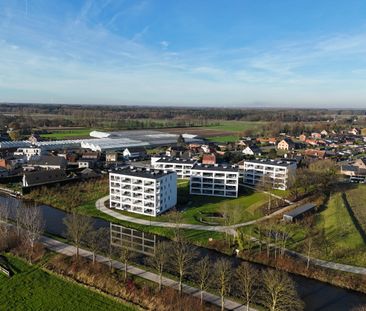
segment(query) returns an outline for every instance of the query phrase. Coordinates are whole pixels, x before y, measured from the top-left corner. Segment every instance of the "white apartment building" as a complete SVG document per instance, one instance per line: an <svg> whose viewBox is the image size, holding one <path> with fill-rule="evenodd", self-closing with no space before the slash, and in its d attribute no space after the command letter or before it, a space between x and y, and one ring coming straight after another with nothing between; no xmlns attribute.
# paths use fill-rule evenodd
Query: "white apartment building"
<svg viewBox="0 0 366 311"><path fill-rule="evenodd" d="M213 196L234 197L238 197L239 171L238 167L229 165L220 165L218 164L210 165L197 164L192 167L191 171L190 182L190 194L205 195Z"/></svg>
<svg viewBox="0 0 366 311"><path fill-rule="evenodd" d="M130 167L110 173L109 179L110 185L110 208L125 210L130 212L153 216L156 216L174 207L177 201L177 176L175 172L169 171L157 170L146 168L129 166Z"/></svg>
<svg viewBox="0 0 366 311"><path fill-rule="evenodd" d="M191 174L191 168L198 162L195 160L187 159L171 157L164 157L160 158L157 159L152 157L151 161L151 166L156 169L166 170L169 171L173 171L177 173L177 177L181 179L189 179Z"/></svg>
<svg viewBox="0 0 366 311"><path fill-rule="evenodd" d="M259 181L263 181L264 176L269 181L271 181L273 189L285 190L288 188L291 176L295 175L297 166L296 162L289 161L283 160L274 160L259 159L255 160L249 160L244 162L244 166L243 183L250 185L256 185Z"/></svg>

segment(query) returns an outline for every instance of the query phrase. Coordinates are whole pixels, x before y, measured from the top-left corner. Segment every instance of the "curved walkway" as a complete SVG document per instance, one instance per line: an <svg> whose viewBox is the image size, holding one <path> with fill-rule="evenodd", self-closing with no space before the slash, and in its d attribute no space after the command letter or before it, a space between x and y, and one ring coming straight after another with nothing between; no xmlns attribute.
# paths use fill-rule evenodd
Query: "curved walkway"
<svg viewBox="0 0 366 311"><path fill-rule="evenodd" d="M121 214L105 206L105 202L109 199L109 196L106 196L96 201L96 208L100 211L104 213L117 219L137 224L149 226L153 226L169 228L178 228L200 230L221 232L235 234L235 230L229 226L213 226L203 225L187 224L181 223L179 224L166 222L152 221L133 217Z"/></svg>
<svg viewBox="0 0 366 311"><path fill-rule="evenodd" d="M255 224L255 223L263 221L279 215L287 211L292 208L292 205L287 206L269 215L262 217L258 219L246 222L228 226L214 226L206 225L188 224L182 223L178 224L166 222L153 221L137 218L130 216L124 215L105 206L105 202L109 199L109 195L96 200L96 208L100 211L110 216L120 220L142 225L151 226L170 228L178 228L188 229L210 231L222 232L231 234L236 236L236 229L238 228Z"/></svg>

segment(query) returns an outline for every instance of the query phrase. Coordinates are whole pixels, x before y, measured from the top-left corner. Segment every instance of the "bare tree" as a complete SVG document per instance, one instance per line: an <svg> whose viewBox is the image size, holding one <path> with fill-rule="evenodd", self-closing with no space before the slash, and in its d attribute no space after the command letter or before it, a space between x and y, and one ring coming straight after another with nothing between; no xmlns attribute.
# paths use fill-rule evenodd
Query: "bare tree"
<svg viewBox="0 0 366 311"><path fill-rule="evenodd" d="M26 207L21 209L23 214L20 219L20 223L22 227L24 233L24 237L26 242L30 249L29 259L31 259L33 255L35 243L40 237L44 230L44 224L42 218L42 213L40 208L36 206L31 207Z"/></svg>
<svg viewBox="0 0 366 311"><path fill-rule="evenodd" d="M298 296L295 286L292 280L287 273L274 270L270 269L271 270L266 270L263 274L263 289L261 297L261 302L266 309L272 311L292 311L303 310L304 305Z"/></svg>
<svg viewBox="0 0 366 311"><path fill-rule="evenodd" d="M256 190L258 191L267 193L268 197L267 211L265 212L268 214L270 214L272 207L272 194L271 192L273 188L274 184L274 183L270 177L266 175L264 175L259 181L256 186Z"/></svg>
<svg viewBox="0 0 366 311"><path fill-rule="evenodd" d="M174 240L177 241L181 240L183 238L182 233L181 224L183 220L181 213L174 209L175 210L170 211L168 215L169 221L170 223L174 223L175 225L174 230L173 228L174 234Z"/></svg>
<svg viewBox="0 0 366 311"><path fill-rule="evenodd" d="M68 238L73 244L76 248L76 258L79 259L79 250L82 242L85 238L87 234L92 228L92 223L90 217L81 215L74 213L70 214L65 217L63 221L66 227L67 232L66 233Z"/></svg>
<svg viewBox="0 0 366 311"><path fill-rule="evenodd" d="M128 265L130 261L132 256L132 252L127 246L123 245L122 245L119 256L122 263L123 263L124 277L124 281L128 280L127 279L128 271Z"/></svg>
<svg viewBox="0 0 366 311"><path fill-rule="evenodd" d="M186 240L181 239L171 245L172 250L171 251L172 261L176 270L179 275L179 293L183 292L182 291L182 284L184 276L188 273L189 267L196 255L195 248L190 244Z"/></svg>
<svg viewBox="0 0 366 311"><path fill-rule="evenodd" d="M230 292L231 278L232 275L231 272L232 267L230 262L228 259L220 258L215 264L214 268L215 274L215 280L220 294L221 300L221 310L223 311L224 310L225 300L224 300L226 295Z"/></svg>
<svg viewBox="0 0 366 311"><path fill-rule="evenodd" d="M159 275L159 291L161 291L162 285L162 278L165 267L167 264L169 260L169 246L173 246L165 242L158 242L155 248L155 252L154 256L148 258L147 260L148 264L149 264L156 269Z"/></svg>
<svg viewBox="0 0 366 311"><path fill-rule="evenodd" d="M200 260L197 264L195 268L195 272L196 278L198 282L200 290L200 300L201 306L203 303L203 292L208 289L210 279L211 271L211 264L210 260L208 256L206 256Z"/></svg>
<svg viewBox="0 0 366 311"><path fill-rule="evenodd" d="M7 205L4 205L0 206L0 237L1 239L5 239L7 235L8 231L8 224L10 211Z"/></svg>
<svg viewBox="0 0 366 311"><path fill-rule="evenodd" d="M259 274L258 270L248 263L244 261L236 270L236 276L238 280L238 283L241 296L243 297L246 304L247 311L249 311L250 305L257 293L258 289L259 278Z"/></svg>
<svg viewBox="0 0 366 311"><path fill-rule="evenodd" d="M100 228L97 230L91 230L87 233L86 238L89 249L92 253L93 259L92 257L93 265L94 265L96 261L96 255L98 251L102 250L104 245L105 239L103 239L103 234L105 230L105 228Z"/></svg>

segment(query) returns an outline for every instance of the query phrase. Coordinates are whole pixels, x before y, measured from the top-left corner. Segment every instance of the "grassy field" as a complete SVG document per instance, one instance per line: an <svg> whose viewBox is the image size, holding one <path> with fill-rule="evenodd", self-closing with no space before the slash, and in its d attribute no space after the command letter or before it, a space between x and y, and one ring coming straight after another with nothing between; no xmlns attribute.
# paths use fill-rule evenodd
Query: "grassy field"
<svg viewBox="0 0 366 311"><path fill-rule="evenodd" d="M131 311L136 309L131 306L124 305L108 297L74 283L65 280L47 272L36 266L29 265L17 258L11 256L7 256L10 264L16 274L10 278L0 275L0 310L36 310L40 311L45 310L81 310L110 310Z"/></svg>
<svg viewBox="0 0 366 311"><path fill-rule="evenodd" d="M353 189L351 189L345 192L346 197L349 204L355 216L355 217L362 228L365 234L366 232L366 185L359 184Z"/></svg>
<svg viewBox="0 0 366 311"><path fill-rule="evenodd" d="M341 192L337 192L331 196L325 209L318 214L316 218L316 226L319 232L322 232L323 237L315 237L315 243L318 244L314 249L313 257L337 262L347 264L362 266L366 266L366 246L359 232L355 226L342 198ZM298 250L301 251L301 244Z"/></svg>
<svg viewBox="0 0 366 311"><path fill-rule="evenodd" d="M208 129L222 130L224 131L239 132L250 129L257 130L255 129L260 129L260 127L266 124L266 122L262 122L242 121L234 121L220 120L218 121L219 125L210 126L204 127Z"/></svg>
<svg viewBox="0 0 366 311"><path fill-rule="evenodd" d="M226 136L217 136L209 137L208 140L214 142L221 143L234 142L238 140L239 138L239 136L237 135L228 135Z"/></svg>
<svg viewBox="0 0 366 311"><path fill-rule="evenodd" d="M84 128L83 129L63 130L53 130L52 133L45 134L41 134L41 137L46 139L59 140L75 138L90 138L90 137L89 133L94 129Z"/></svg>

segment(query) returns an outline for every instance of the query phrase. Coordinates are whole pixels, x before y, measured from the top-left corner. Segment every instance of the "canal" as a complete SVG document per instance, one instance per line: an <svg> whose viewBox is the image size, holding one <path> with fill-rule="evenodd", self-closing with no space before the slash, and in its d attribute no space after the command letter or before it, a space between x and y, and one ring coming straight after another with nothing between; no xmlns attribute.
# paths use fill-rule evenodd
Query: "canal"
<svg viewBox="0 0 366 311"><path fill-rule="evenodd" d="M323 282L310 279L296 275L291 275L297 287L298 292L305 304L305 311L346 311L360 305L366 305L366 295L350 290L340 288ZM154 244L162 238L151 234L145 234L138 231L123 227L98 218L93 218L93 223L94 229L106 228L112 232L118 232L119 236L123 235L128 239L136 241L141 241L143 245L142 252L147 253L152 249ZM46 232L60 236L65 236L66 229L63 220L67 214L66 212L49 206L42 205L41 208ZM205 248L198 248L199 255L203 256L207 254L210 258L216 259L222 257L229 258L235 266L239 264L241 259L224 255L224 254ZM0 208L3 206L9 206L11 210L13 217L17 208L22 202L17 199L0 193Z"/></svg>

